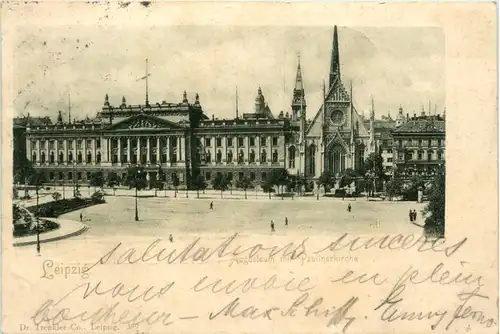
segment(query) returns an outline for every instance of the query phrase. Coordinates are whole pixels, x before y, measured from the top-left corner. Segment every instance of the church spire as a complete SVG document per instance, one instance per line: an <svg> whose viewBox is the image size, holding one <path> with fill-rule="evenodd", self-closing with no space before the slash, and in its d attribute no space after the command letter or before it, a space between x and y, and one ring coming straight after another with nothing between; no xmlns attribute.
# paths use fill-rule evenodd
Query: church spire
<svg viewBox="0 0 500 334"><path fill-rule="evenodd" d="M334 26L333 42L332 46L331 63L329 79L329 87L331 87L332 86L334 82L336 77L340 76L340 65L339 52L338 39L337 26Z"/></svg>
<svg viewBox="0 0 500 334"><path fill-rule="evenodd" d="M293 92L292 109L292 120L296 120L300 117L302 117L302 114L305 113L306 104L305 95L302 76L301 70L300 57L300 53L298 56L298 62L296 74L296 79L294 88Z"/></svg>

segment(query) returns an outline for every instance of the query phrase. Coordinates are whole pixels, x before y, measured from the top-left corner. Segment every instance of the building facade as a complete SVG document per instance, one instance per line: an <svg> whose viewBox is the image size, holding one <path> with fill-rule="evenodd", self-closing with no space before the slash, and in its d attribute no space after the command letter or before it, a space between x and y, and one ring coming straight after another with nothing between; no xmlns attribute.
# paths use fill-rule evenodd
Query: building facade
<svg viewBox="0 0 500 334"><path fill-rule="evenodd" d="M320 177L323 172L329 171L337 175L348 169L358 169L369 154L381 150L385 166L390 172L394 165L402 169L400 154L397 161L393 156L393 152L400 149L393 135L405 142L416 133L411 129L413 121L403 117L401 107L396 121L390 117L376 121L373 101L369 119L365 118L357 112L352 99L352 87L346 88L341 76L338 36L336 27L334 27L328 86L323 83L323 103L310 122L307 118L307 104L299 58L289 112L273 113L266 101L262 89L258 87L253 110L240 116L237 109L235 118L229 119L210 118L204 113L198 93L190 102L185 91L179 103L149 103L147 91L144 105L128 105L124 96L120 104L113 104L106 95L101 109L93 119L63 121L60 111L56 123L44 124L26 121L25 147L22 152L48 180L57 183L70 182L87 183L93 172L102 171L106 177L113 173L124 179L130 166L143 166L150 180L162 178L169 183L175 177L186 186L190 179L200 174L208 181L220 173L234 180L246 177L258 184L274 170L285 168L290 175L303 176L312 181Z"/></svg>
<svg viewBox="0 0 500 334"><path fill-rule="evenodd" d="M407 178L416 175L426 178L431 178L439 172L443 170L445 165L445 119L439 115L425 115L423 112L421 116L414 116L410 118L403 124L399 126L392 131L393 141L393 160L396 172L400 175Z"/></svg>

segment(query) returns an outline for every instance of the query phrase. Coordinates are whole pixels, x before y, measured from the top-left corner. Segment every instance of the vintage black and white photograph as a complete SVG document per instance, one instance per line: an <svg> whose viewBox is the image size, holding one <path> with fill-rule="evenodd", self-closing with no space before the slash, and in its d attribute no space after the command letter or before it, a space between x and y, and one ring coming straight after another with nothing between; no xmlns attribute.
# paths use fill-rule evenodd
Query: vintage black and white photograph
<svg viewBox="0 0 500 334"><path fill-rule="evenodd" d="M496 17L489 7L460 4L298 3L263 3L56 2L52 3L9 3L3 8L2 35L3 182L2 329L9 333L226 334L439 333L497 333L498 257L490 251L498 244L496 193L496 106Z"/></svg>
<svg viewBox="0 0 500 334"><path fill-rule="evenodd" d="M320 28L224 27L171 27L129 32L116 29L47 29L23 37L13 62L17 71L14 128L14 234L16 243L29 243L70 237L75 239L104 238L109 234L158 235L175 239L187 234L234 232L246 234L321 234L327 232L412 233L444 238L445 146L444 35L439 28L391 28L343 27L334 25ZM247 50L256 50L252 57L246 57ZM155 37L144 40L144 33Z"/></svg>

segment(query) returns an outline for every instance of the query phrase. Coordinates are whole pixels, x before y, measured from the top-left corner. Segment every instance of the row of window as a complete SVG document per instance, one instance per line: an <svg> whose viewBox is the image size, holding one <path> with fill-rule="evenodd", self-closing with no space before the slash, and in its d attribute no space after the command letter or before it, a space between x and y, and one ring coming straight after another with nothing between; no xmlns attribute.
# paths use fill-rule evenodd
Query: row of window
<svg viewBox="0 0 500 334"><path fill-rule="evenodd" d="M429 139L425 140L421 139L414 139L412 140L398 140L398 147L415 146L422 146L427 145L427 147L429 147L436 146L441 147L443 143L443 139Z"/></svg>
<svg viewBox="0 0 500 334"><path fill-rule="evenodd" d="M118 148L118 144L120 140L120 145L122 149L126 149L128 146L128 140L126 139L112 139L111 142L111 148L114 149L114 148ZM133 148L135 148L139 146L144 147L148 146L147 145L147 138L138 138L130 141L132 149ZM167 145L167 138L160 138L160 145L166 147ZM173 148L177 148L177 140L170 140L170 147ZM154 141L150 142L151 148L156 148L157 144L157 140L152 140Z"/></svg>
<svg viewBox="0 0 500 334"><path fill-rule="evenodd" d="M424 153L420 151L418 152L407 152L406 155L406 160L424 160ZM426 157L427 157L427 161L438 160L443 160L443 156L444 156L442 151L437 151L437 154L434 154L434 151L428 151ZM404 153L400 153L399 155L400 159L404 159L405 158L405 154Z"/></svg>
<svg viewBox="0 0 500 334"><path fill-rule="evenodd" d="M64 147L64 140L41 140L40 143L40 149L46 149L47 141L49 144L49 149L55 149L57 145L57 149L63 149ZM84 140L76 140L76 143L77 149L82 149L83 141ZM73 149L73 140L67 140L67 149ZM99 138L95 138L96 147L97 149L101 148L101 142ZM92 147L92 141L93 140L89 139L86 142L86 147L88 148ZM31 144L32 149L37 149L37 141L32 141Z"/></svg>
<svg viewBox="0 0 500 334"><path fill-rule="evenodd" d="M55 163L56 161L56 155L52 151L49 156L49 162L51 163ZM40 162L43 163L47 162L45 152L41 152L40 157ZM79 163L83 163L83 156L81 152L80 151L77 155L77 159L75 160ZM61 163L64 162L64 155L61 151L58 156L57 162ZM91 164L92 160L92 153L88 152L86 158L86 162ZM32 162L37 162L38 160L37 152L33 152L32 155ZM71 161L72 163L74 158L72 152L69 152L67 162L71 163ZM96 155L96 163L100 163L101 161L101 154L99 151Z"/></svg>
<svg viewBox="0 0 500 334"><path fill-rule="evenodd" d="M177 156L175 152L174 152L170 154L170 159L168 160L172 163L177 163ZM140 157L140 164L144 164L148 163L147 158L147 154L141 154ZM156 154L150 155L150 159L149 163L154 164L158 163L158 162ZM160 162L163 163L167 163L167 154L164 153L160 155ZM138 160L137 155L136 156L135 154L130 156L130 163L135 164L136 164ZM122 155L121 158L120 162L123 163L129 163L127 155ZM118 163L118 156L119 155L116 154L112 155L112 163Z"/></svg>
<svg viewBox="0 0 500 334"><path fill-rule="evenodd" d="M237 157L237 163L244 163L244 152L241 148ZM249 155L249 163L255 163L256 155L255 151L252 149ZM222 163L222 153L219 149L216 154L215 159L216 163ZM265 149L261 153L260 158L260 162L267 162L267 153ZM205 153L204 161L208 162L212 162L211 156L211 152L207 150ZM277 164L278 160L278 151L274 150L272 154L272 162ZM233 153L231 149L227 153L227 162L229 163L233 162Z"/></svg>
<svg viewBox="0 0 500 334"><path fill-rule="evenodd" d="M222 143L223 138L219 137L215 138L216 147L223 147ZM249 142L249 146L255 146L256 144L256 139L258 138L252 137L248 137ZM244 138L242 137L238 137L237 140L237 144L239 147L244 146ZM260 137L260 145L263 146L267 146L267 137ZM233 145L233 139L232 137L228 137L227 136L226 141L228 147L232 147ZM212 142L212 138L205 138L205 146L210 147ZM272 137L272 146L278 146L278 137Z"/></svg>
<svg viewBox="0 0 500 334"><path fill-rule="evenodd" d="M209 182L212 178L212 172L205 172L205 180ZM249 175L249 179L253 182L256 178L256 172L250 172ZM225 175L229 180L233 180L234 176L233 172L229 172ZM238 179L240 180L244 178L246 173L242 172L238 172ZM265 180L267 177L267 173L265 172L261 172L260 175L262 180ZM216 172L215 175L220 177L224 173L220 172Z"/></svg>

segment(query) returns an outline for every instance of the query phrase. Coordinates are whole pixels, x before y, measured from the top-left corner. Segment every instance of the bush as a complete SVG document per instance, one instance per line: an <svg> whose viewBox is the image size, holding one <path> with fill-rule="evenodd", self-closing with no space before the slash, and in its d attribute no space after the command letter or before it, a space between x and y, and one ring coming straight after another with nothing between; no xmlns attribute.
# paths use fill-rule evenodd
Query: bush
<svg viewBox="0 0 500 334"><path fill-rule="evenodd" d="M39 206L37 215L40 217L57 217L60 215L73 211L96 204L103 202L95 202L91 199L75 198L70 199L64 199L56 201L41 204ZM35 213L37 210L36 206L26 208L30 211Z"/></svg>
<svg viewBox="0 0 500 334"><path fill-rule="evenodd" d="M91 199L93 203L103 203L105 202L104 198L104 194L100 191L96 191L93 195L92 193Z"/></svg>
<svg viewBox="0 0 500 334"><path fill-rule="evenodd" d="M54 192L52 195L53 199L56 201L60 200L62 196L59 192Z"/></svg>

